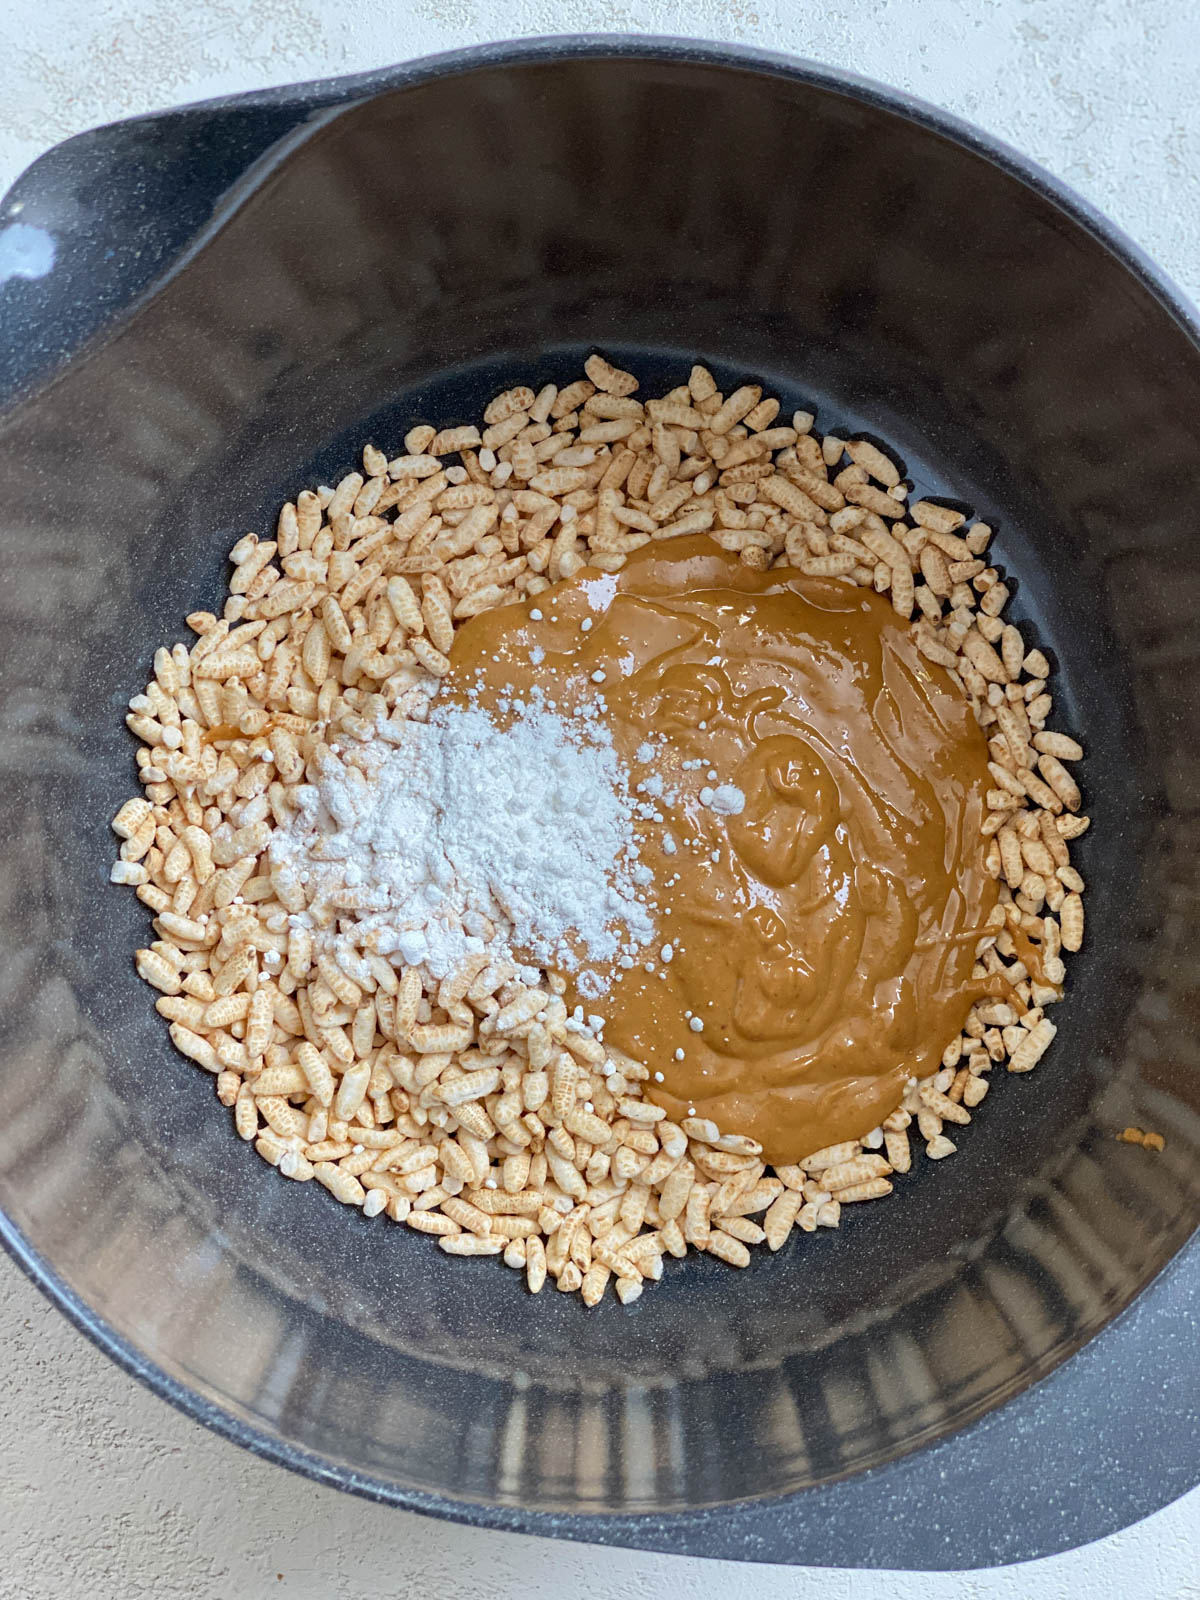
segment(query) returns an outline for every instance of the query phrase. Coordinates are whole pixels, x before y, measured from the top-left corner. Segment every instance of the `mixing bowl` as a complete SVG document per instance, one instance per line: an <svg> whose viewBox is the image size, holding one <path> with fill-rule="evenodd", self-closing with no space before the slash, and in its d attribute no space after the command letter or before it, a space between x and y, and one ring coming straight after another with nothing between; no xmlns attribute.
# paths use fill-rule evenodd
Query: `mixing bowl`
<svg viewBox="0 0 1200 1600"><path fill-rule="evenodd" d="M676 1551L841 1564L956 1567L1045 1553L1104 1533L1180 1494L1197 1479L1195 1321L1200 1254L1181 1250L1200 1217L1200 868L1199 546L1193 489L1200 452L1200 353L1193 314L1124 239L1040 171L940 113L827 70L728 48L636 39L573 39L484 48L367 77L246 96L98 130L49 152L19 181L0 216L6 408L0 418L2 947L0 1206L8 1249L98 1344L181 1408L256 1451L342 1488L480 1524ZM1073 966L1054 1048L1035 1075L1000 1082L950 1163L921 1165L890 1200L734 1273L711 1257L677 1264L632 1308L547 1293L535 1300L496 1262L448 1260L425 1238L337 1205L319 1186L286 1184L236 1139L207 1076L176 1056L131 963L150 913L106 882L114 810L135 788L123 706L190 609L220 604L228 546L241 530L267 532L284 497L349 470L364 438L393 447L413 420L465 421L509 383L563 381L593 346L663 388L702 358L726 387L747 372L842 436L860 428L898 451L918 491L949 497L997 525L1000 563L1017 575L1015 615L1057 664L1060 723L1086 740L1088 945ZM1119 1141L1127 1123L1163 1134L1161 1154Z"/></svg>

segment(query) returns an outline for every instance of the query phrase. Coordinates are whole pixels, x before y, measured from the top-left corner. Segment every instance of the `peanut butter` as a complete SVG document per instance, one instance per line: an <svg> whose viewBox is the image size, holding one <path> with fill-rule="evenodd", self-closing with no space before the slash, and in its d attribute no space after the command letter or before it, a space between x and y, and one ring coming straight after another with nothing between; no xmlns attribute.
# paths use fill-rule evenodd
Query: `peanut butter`
<svg viewBox="0 0 1200 1600"><path fill-rule="evenodd" d="M587 568L526 605L484 612L456 634L448 691L497 705L536 686L567 708L584 696L603 697L617 749L657 813L640 826L640 859L652 874L660 943L608 972L608 992L585 1006L605 1017L605 1040L651 1068L648 1094L675 1119L693 1114L760 1141L768 1161L790 1163L821 1147L866 1134L898 1105L907 1078L929 1076L986 985L972 979L976 943L998 898L979 835L988 780L986 742L960 689L917 651L901 618L875 593L781 569L756 573L702 536L646 546L615 577ZM739 790L743 809L729 811L727 785Z"/></svg>

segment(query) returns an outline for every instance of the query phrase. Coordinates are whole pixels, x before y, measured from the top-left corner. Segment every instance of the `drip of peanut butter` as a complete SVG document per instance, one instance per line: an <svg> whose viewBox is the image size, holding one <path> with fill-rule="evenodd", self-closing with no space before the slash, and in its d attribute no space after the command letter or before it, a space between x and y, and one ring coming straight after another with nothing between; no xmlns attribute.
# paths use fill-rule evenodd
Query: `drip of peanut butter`
<svg viewBox="0 0 1200 1600"><path fill-rule="evenodd" d="M866 1134L899 1104L907 1078L932 1074L975 1000L995 986L972 979L976 947L999 892L985 867L982 837L988 748L964 697L941 668L924 659L886 600L868 591L782 569L756 573L701 536L643 547L615 577L587 568L527 604L481 613L456 633L448 691L494 710L538 687L566 712L585 702L603 707L617 750L656 812L638 825L641 862L651 871L658 942L605 973L608 993L584 1006L605 1016L605 1040L651 1068L647 1093L675 1119L694 1114L758 1140L772 1163L794 1162L819 1148ZM741 811L720 810L728 784L745 798Z"/></svg>

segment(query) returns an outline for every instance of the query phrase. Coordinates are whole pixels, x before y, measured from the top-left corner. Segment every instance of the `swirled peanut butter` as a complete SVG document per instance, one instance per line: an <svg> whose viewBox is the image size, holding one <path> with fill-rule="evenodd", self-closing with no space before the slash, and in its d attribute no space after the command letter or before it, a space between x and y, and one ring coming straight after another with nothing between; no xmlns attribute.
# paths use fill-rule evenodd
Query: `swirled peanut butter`
<svg viewBox="0 0 1200 1600"><path fill-rule="evenodd" d="M760 1141L769 1161L792 1162L819 1148L865 1134L898 1105L907 1078L929 1076L985 986L972 979L975 947L997 898L980 835L987 781L985 740L960 690L920 654L888 603L873 593L781 569L757 574L701 536L643 548L613 577L587 568L527 605L485 612L455 637L451 692L479 689L484 704L539 688L566 708L589 696L604 705L616 746L653 814L640 823L640 860L652 874L659 943L607 972L608 992L585 1007L605 1016L605 1039L652 1069L647 1092L675 1118L693 1113Z"/></svg>

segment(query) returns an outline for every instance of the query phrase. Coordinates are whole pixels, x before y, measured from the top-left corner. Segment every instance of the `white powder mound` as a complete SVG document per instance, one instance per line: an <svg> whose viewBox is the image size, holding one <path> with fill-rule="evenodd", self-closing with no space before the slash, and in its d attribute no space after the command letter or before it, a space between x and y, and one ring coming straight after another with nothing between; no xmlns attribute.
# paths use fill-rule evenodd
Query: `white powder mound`
<svg viewBox="0 0 1200 1600"><path fill-rule="evenodd" d="M701 801L715 812L725 815L739 815L745 808L745 796L742 790L733 784L722 784L714 789L703 788L700 793Z"/></svg>
<svg viewBox="0 0 1200 1600"><path fill-rule="evenodd" d="M603 991L596 974L578 970L589 963L608 965L644 944L654 933L632 827L645 806L630 795L628 776L602 723L589 715L564 716L541 705L513 702L511 723L502 729L481 709L441 706L424 721L380 724L376 738L329 755L316 785L299 790L301 813L290 828L276 832L271 848L273 862L290 865L317 893L311 920L331 930L334 916L356 914L355 943L442 978L470 954L576 972L580 993Z"/></svg>

